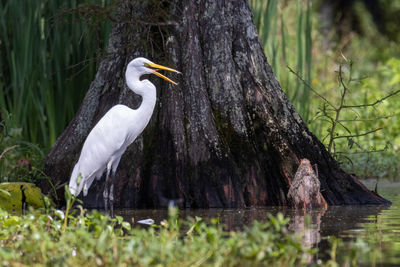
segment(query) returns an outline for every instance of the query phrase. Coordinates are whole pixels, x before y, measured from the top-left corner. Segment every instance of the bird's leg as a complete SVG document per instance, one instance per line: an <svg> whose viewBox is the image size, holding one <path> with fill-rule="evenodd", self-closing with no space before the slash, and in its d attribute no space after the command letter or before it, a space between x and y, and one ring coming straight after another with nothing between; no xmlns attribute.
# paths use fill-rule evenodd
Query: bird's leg
<svg viewBox="0 0 400 267"><path fill-rule="evenodd" d="M110 182L109 173L110 175L110 170L108 167L106 174L106 178L104 186L103 196L104 202L105 213L108 214L108 206L109 194L108 189Z"/></svg>
<svg viewBox="0 0 400 267"><path fill-rule="evenodd" d="M22 212L25 217L26 214L26 202L23 202L22 207Z"/></svg>
<svg viewBox="0 0 400 267"><path fill-rule="evenodd" d="M110 214L113 219L114 217L114 210L113 206L114 200L114 174L112 174L110 190L109 194L110 208Z"/></svg>
<svg viewBox="0 0 400 267"><path fill-rule="evenodd" d="M108 211L108 195L107 184L107 180L104 185L103 197L104 203L105 212L107 215Z"/></svg>

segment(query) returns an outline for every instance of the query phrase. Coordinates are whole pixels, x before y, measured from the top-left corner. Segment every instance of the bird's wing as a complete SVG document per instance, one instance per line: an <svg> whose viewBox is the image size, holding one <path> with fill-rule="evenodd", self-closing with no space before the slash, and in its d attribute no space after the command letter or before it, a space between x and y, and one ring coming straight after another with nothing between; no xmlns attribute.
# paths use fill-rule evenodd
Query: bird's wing
<svg viewBox="0 0 400 267"><path fill-rule="evenodd" d="M81 174L83 178L82 184L79 188L77 194L81 191L84 184L88 183L89 186L95 177L91 176L101 174L105 170L108 163L120 156L129 144L131 134L128 121L133 115L135 111L123 105L117 105L112 108L102 117L89 134L83 146L77 165L77 174ZM71 177L72 180L75 177Z"/></svg>
<svg viewBox="0 0 400 267"><path fill-rule="evenodd" d="M133 110L123 105L116 105L107 112L94 127L88 136L82 149L81 158L83 153L87 153L91 157L90 161L101 162L101 158L104 158L103 163L107 163L111 156L124 146L130 134L129 130L129 126L127 122ZM94 155L99 160L92 160Z"/></svg>

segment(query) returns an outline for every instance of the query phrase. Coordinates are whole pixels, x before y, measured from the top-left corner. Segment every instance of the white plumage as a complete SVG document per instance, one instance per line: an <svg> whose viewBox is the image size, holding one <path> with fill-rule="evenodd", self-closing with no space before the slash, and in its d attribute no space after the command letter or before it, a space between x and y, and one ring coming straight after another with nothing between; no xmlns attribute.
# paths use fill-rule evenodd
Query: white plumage
<svg viewBox="0 0 400 267"><path fill-rule="evenodd" d="M103 195L106 209L110 200L111 214L113 217L113 178L122 155L126 149L137 137L144 129L148 123L152 115L156 101L156 87L148 80L140 80L140 76L144 74L154 74L175 84L176 83L156 71L162 69L179 73L176 70L155 64L144 58L136 58L129 63L126 70L126 82L129 88L134 92L142 96L142 102L139 108L134 110L124 105L117 105L113 107L102 117L89 134L84 144L78 161L74 167L70 180L69 189L73 195L78 196L82 190L85 197L94 179L100 179L106 169L106 181Z"/></svg>

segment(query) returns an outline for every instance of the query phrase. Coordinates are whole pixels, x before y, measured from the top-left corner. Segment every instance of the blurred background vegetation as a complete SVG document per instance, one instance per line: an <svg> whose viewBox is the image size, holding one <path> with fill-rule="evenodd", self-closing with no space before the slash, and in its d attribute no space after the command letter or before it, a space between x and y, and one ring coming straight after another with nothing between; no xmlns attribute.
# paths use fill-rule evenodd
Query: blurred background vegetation
<svg viewBox="0 0 400 267"><path fill-rule="evenodd" d="M40 169L45 155L68 124L79 107L96 72L98 63L105 52L107 40L111 27L110 15L113 9L112 0L91 1L75 0L30 1L18 0L0 1L0 153L6 149L17 145L13 149L9 150L0 158L0 181L8 181L17 179L30 180L41 177L32 173L32 168Z"/></svg>
<svg viewBox="0 0 400 267"><path fill-rule="evenodd" d="M294 1L284 0L271 0L267 1L249 0L254 12L254 20L259 30L259 36L265 50L266 55L282 87L311 130L328 147L332 139L333 143L330 151L348 171L364 177L399 179L400 122L398 118L400 111L400 94L395 94L400 88L400 46L396 43L400 42L400 2L384 0L298 0ZM339 109L343 97L344 105L353 107ZM332 130L333 120L336 127ZM379 101L392 94L389 98ZM335 119L338 112L339 118Z"/></svg>
<svg viewBox="0 0 400 267"><path fill-rule="evenodd" d="M283 89L310 128L328 148L331 142L331 152L347 170L363 177L399 179L400 160L400 123L398 117L400 110L400 94L391 94L400 89L400 30L400 2L387 0L248 0L254 12L254 18L265 53ZM29 180L44 178L40 171L43 158L73 117L93 79L98 65L104 53L112 23L114 0L59 0L47 1L0 0L0 181ZM342 109L340 103L351 107ZM368 105L389 96L373 105Z"/></svg>

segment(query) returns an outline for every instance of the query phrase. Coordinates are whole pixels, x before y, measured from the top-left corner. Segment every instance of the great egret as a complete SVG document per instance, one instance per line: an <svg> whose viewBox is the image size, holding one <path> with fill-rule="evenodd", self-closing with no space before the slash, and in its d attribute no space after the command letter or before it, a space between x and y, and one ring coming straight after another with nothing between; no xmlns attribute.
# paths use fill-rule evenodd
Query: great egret
<svg viewBox="0 0 400 267"><path fill-rule="evenodd" d="M140 80L140 76L147 74L154 74L176 85L176 83L163 75L157 72L159 69L180 73L173 69L156 64L147 59L139 57L133 60L128 64L125 75L127 85L133 92L142 96L142 102L139 108L134 110L124 105L118 104L111 108L100 120L90 132L84 144L78 161L73 169L69 184L70 191L74 196L78 196L83 189L83 196L86 196L91 185L95 178L99 180L106 169L106 180L103 193L105 209L107 213L109 203L111 216L113 216L114 186L113 182L116 170L122 156L126 149L144 129L148 123L152 115L156 101L156 88L148 79Z"/></svg>

